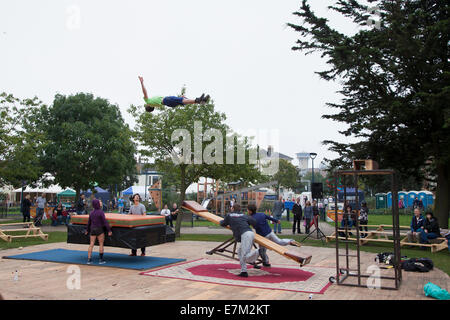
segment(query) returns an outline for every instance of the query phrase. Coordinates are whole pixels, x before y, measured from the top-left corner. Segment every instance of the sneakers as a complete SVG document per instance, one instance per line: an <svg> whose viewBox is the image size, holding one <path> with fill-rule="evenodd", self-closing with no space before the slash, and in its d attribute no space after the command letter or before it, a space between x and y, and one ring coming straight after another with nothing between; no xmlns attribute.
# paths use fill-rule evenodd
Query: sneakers
<svg viewBox="0 0 450 320"><path fill-rule="evenodd" d="M92 264L92 259L88 259L87 263L88 265Z"/></svg>
<svg viewBox="0 0 450 320"><path fill-rule="evenodd" d="M195 103L205 103L209 102L210 98L210 96L208 95L205 96L204 92L200 97L195 99Z"/></svg>
<svg viewBox="0 0 450 320"><path fill-rule="evenodd" d="M242 272L237 276L244 277L248 277L248 273L246 272Z"/></svg>
<svg viewBox="0 0 450 320"><path fill-rule="evenodd" d="M205 97L205 94L202 94L201 96L195 99L195 103L202 103Z"/></svg>
<svg viewBox="0 0 450 320"><path fill-rule="evenodd" d="M99 264L104 264L107 262L103 259L100 259L99 262Z"/></svg>
<svg viewBox="0 0 450 320"><path fill-rule="evenodd" d="M263 265L265 267L271 267L271 264L269 263L263 262L262 266Z"/></svg>
<svg viewBox="0 0 450 320"><path fill-rule="evenodd" d="M261 269L261 266L257 265L259 264L254 263L250 264L254 267L253 268L257 269Z"/></svg>
<svg viewBox="0 0 450 320"><path fill-rule="evenodd" d="M145 256L146 254L145 253L141 253L141 256Z"/></svg>
<svg viewBox="0 0 450 320"><path fill-rule="evenodd" d="M130 256L136 256L136 254L132 253L130 254L128 255Z"/></svg>

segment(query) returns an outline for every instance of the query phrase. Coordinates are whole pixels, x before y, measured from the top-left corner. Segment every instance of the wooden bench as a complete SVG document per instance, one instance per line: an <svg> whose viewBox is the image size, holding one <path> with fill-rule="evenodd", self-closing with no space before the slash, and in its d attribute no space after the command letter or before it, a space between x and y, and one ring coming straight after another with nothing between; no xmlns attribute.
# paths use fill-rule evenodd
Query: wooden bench
<svg viewBox="0 0 450 320"><path fill-rule="evenodd" d="M371 230L365 231L366 230L359 231L360 235L363 234L367 234L367 236L359 239L360 246L366 244L370 242L393 243L393 240L389 238L389 235L393 235L391 230L386 230L386 228L392 228L392 225L366 225L365 227L372 228L376 228L375 230ZM439 237L435 239L431 239L429 244L425 244L414 242L408 242L407 233L401 231L400 236L404 236L400 241L400 246L414 246L421 247L430 248L432 253L434 253L448 248L444 237ZM356 232L356 228L348 228L346 229L342 227L338 229L338 232ZM338 236L338 239L352 241L356 242L358 240L353 236L347 237ZM326 241L329 242L336 239L336 232L333 232L332 235L326 237ZM408 230L411 228L407 226L399 226L400 230Z"/></svg>
<svg viewBox="0 0 450 320"><path fill-rule="evenodd" d="M1 239L7 242L12 242L13 239L22 238L36 238L38 237L44 240L48 240L48 234L44 234L40 228L35 226L33 222L27 222L23 223L16 223L0 224L0 239ZM26 232L25 234L7 234L13 232ZM16 228L21 226L23 228ZM17 227L15 228L8 228L10 227Z"/></svg>

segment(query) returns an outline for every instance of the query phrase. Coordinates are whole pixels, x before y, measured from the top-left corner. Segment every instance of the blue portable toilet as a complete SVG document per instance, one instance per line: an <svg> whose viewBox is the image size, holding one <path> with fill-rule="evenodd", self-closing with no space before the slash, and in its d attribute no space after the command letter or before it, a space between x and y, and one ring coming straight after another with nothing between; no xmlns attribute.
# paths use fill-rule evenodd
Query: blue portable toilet
<svg viewBox="0 0 450 320"><path fill-rule="evenodd" d="M387 202L387 207L390 208L392 207L392 194L393 193L389 192L386 194Z"/></svg>
<svg viewBox="0 0 450 320"><path fill-rule="evenodd" d="M419 200L421 200L423 204L424 208L427 208L428 205L427 192L422 190L418 192L418 196Z"/></svg>
<svg viewBox="0 0 450 320"><path fill-rule="evenodd" d="M406 200L407 207L413 207L413 204L416 197L418 197L418 192L416 191L409 191L407 194L407 202Z"/></svg>
<svg viewBox="0 0 450 320"><path fill-rule="evenodd" d="M426 192L427 194L427 206L432 206L434 203L434 197L432 192L428 191Z"/></svg>

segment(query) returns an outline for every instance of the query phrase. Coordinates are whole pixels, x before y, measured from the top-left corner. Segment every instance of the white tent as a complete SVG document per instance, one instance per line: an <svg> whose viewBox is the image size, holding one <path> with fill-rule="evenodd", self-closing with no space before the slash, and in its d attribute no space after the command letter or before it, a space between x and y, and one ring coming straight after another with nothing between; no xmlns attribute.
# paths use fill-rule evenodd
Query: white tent
<svg viewBox="0 0 450 320"><path fill-rule="evenodd" d="M28 186L24 189L24 193L39 193L56 194L61 192L64 190L58 185L52 185L50 186L45 188L41 186L42 187L31 188L33 187ZM17 193L21 193L22 192L22 188L17 188L19 189L15 189L13 192Z"/></svg>

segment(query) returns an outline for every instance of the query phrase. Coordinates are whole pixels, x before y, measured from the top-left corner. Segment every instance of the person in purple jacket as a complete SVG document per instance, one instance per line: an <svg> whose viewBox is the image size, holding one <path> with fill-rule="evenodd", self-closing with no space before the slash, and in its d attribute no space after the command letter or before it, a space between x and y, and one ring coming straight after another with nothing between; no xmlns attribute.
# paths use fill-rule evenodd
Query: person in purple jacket
<svg viewBox="0 0 450 320"><path fill-rule="evenodd" d="M282 246L291 245L300 247L302 245L295 240L289 239L280 239L272 230L268 224L267 220L271 220L275 223L280 223L282 222L278 219L273 218L261 212L256 212L256 206L253 204L249 204L247 208L249 215L256 220L257 224L254 228L257 234L262 236ZM267 251L265 247L260 246L259 251L260 256L263 261L263 266L270 267L269 259L266 252Z"/></svg>
<svg viewBox="0 0 450 320"><path fill-rule="evenodd" d="M112 236L112 232L109 224L102 209L103 205L101 200L95 199L92 202L94 210L90 213L87 225L87 229L85 233L90 235L90 243L88 251L88 259L87 264L91 264L92 262L91 258L93 249L96 239L98 239L99 247L99 255L100 257L99 264L103 264L107 262L103 258L104 248L105 232L105 228L108 232L108 236Z"/></svg>

